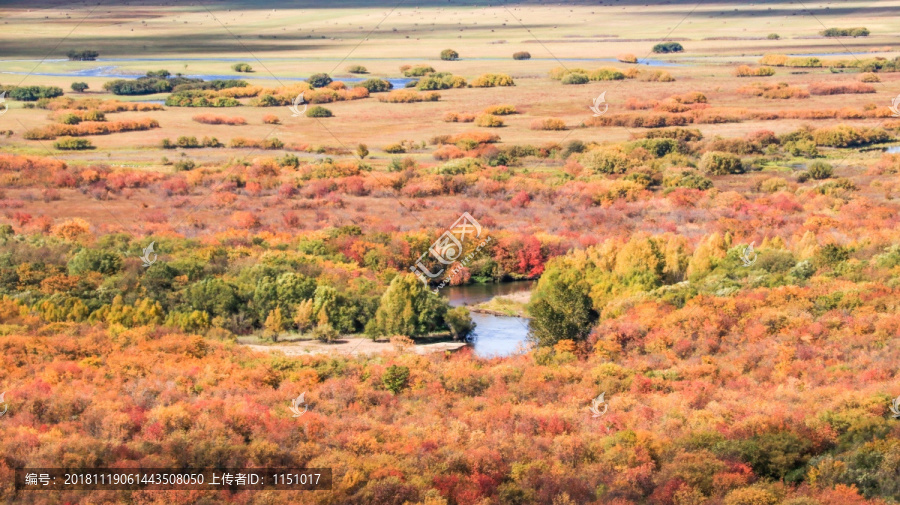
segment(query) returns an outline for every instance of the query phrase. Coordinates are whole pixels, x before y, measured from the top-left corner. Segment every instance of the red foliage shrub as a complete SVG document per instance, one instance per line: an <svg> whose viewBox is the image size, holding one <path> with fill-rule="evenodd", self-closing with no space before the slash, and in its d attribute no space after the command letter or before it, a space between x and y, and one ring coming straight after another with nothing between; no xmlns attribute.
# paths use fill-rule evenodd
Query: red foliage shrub
<svg viewBox="0 0 900 505"><path fill-rule="evenodd" d="M828 82L814 82L809 84L809 92L813 95L855 94L875 93L876 91L872 85L861 82L829 83Z"/></svg>

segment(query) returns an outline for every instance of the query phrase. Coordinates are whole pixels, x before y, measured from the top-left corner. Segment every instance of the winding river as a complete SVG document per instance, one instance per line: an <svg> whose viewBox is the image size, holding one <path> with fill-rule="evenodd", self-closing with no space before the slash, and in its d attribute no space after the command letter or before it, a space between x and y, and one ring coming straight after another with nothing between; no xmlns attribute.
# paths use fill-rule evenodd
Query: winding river
<svg viewBox="0 0 900 505"><path fill-rule="evenodd" d="M474 351L477 356L487 358L508 356L523 351L527 344L528 320L522 318L493 315L473 312L471 316L477 326L473 334L469 339ZM501 296L529 290L533 287L534 282L519 282L492 284L477 284L462 286L451 286L442 291L442 295L449 298L451 306L473 305L487 301L497 296Z"/></svg>

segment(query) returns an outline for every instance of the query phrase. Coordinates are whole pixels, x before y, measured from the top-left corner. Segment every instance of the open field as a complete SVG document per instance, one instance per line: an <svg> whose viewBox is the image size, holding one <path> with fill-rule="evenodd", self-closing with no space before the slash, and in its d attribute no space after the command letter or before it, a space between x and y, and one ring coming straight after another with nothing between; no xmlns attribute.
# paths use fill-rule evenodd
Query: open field
<svg viewBox="0 0 900 505"><path fill-rule="evenodd" d="M352 505L887 505L900 503L900 373L900 0L835 2L456 1L398 2L129 1L116 3L0 2L0 351L0 502L25 504L210 503ZM316 491L228 489L163 490L15 489L17 468L331 469L330 488Z"/></svg>

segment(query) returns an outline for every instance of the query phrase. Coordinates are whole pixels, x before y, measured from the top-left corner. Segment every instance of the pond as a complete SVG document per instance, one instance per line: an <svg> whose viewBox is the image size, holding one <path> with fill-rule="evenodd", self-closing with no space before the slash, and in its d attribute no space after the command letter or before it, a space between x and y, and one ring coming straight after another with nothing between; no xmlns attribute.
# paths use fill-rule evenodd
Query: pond
<svg viewBox="0 0 900 505"><path fill-rule="evenodd" d="M885 149L884 153L885 152L889 154L895 154L900 153L900 146L891 146L886 148Z"/></svg>
<svg viewBox="0 0 900 505"><path fill-rule="evenodd" d="M509 356L523 351L527 343L528 319L477 313L472 312L471 316L477 326L469 340L476 355L485 358ZM529 290L534 286L534 282L524 281L519 282L492 284L475 284L464 286L453 286L445 288L440 294L449 298L451 306L473 305L487 301L496 296L502 296Z"/></svg>

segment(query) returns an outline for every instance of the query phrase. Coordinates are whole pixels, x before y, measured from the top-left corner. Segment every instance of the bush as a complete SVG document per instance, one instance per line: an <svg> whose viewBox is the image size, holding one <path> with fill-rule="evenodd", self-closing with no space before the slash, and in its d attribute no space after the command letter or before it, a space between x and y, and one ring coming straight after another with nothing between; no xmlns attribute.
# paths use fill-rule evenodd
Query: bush
<svg viewBox="0 0 900 505"><path fill-rule="evenodd" d="M770 67L761 67L754 69L746 65L741 65L734 70L734 75L738 77L765 76L770 76L775 74L775 70Z"/></svg>
<svg viewBox="0 0 900 505"><path fill-rule="evenodd" d="M657 70L647 73L643 73L639 76L641 81L652 82L671 82L676 81L669 72L661 70Z"/></svg>
<svg viewBox="0 0 900 505"><path fill-rule="evenodd" d="M370 79L357 84L353 87L361 87L367 89L370 93L381 92L385 92L393 89L393 85L388 81L381 79L376 78Z"/></svg>
<svg viewBox="0 0 900 505"><path fill-rule="evenodd" d="M625 54L620 54L616 57L618 61L625 63L637 63L638 61L635 55L630 53L623 53Z"/></svg>
<svg viewBox="0 0 900 505"><path fill-rule="evenodd" d="M831 28L821 31L820 34L827 37L867 37L870 33L868 29L864 27L856 27L854 28Z"/></svg>
<svg viewBox="0 0 900 505"><path fill-rule="evenodd" d="M322 73L317 73L319 74L314 74L308 78L306 82L310 84L311 87L316 88L322 88L327 86L333 82L332 78L328 74Z"/></svg>
<svg viewBox="0 0 900 505"><path fill-rule="evenodd" d="M440 56L441 60L448 61L454 61L459 59L459 53L454 50L450 49L446 49L440 52Z"/></svg>
<svg viewBox="0 0 900 505"><path fill-rule="evenodd" d="M475 125L482 127L501 127L505 124L502 119L496 116L489 114L484 114L479 116L475 120Z"/></svg>
<svg viewBox="0 0 900 505"><path fill-rule="evenodd" d="M67 52L67 56L70 61L91 61L95 60L99 56L99 52L91 50L83 50L79 51L71 50Z"/></svg>
<svg viewBox="0 0 900 505"><path fill-rule="evenodd" d="M94 147L90 141L86 139L75 138L71 137L60 137L54 144L54 148L61 150L84 150L93 149Z"/></svg>
<svg viewBox="0 0 900 505"><path fill-rule="evenodd" d="M509 115L517 113L515 106L507 104L501 104L487 107L483 112L486 114L499 115Z"/></svg>
<svg viewBox="0 0 900 505"><path fill-rule="evenodd" d="M385 152L392 154L399 154L407 152L405 146L401 143L397 143L386 146L384 149Z"/></svg>
<svg viewBox="0 0 900 505"><path fill-rule="evenodd" d="M887 132L880 128L874 128L856 127L844 125L835 125L837 126L819 128L813 132L813 139L818 146L839 147L853 147L890 141L893 138Z"/></svg>
<svg viewBox="0 0 900 505"><path fill-rule="evenodd" d="M76 125L80 123L82 119L78 115L70 113L71 114L66 114L59 118L59 122L63 124L72 125Z"/></svg>
<svg viewBox="0 0 900 505"><path fill-rule="evenodd" d="M417 66L409 67L405 66L400 68L404 76L409 77L421 77L436 71L433 67L426 65L415 65Z"/></svg>
<svg viewBox="0 0 900 505"><path fill-rule="evenodd" d="M422 91L435 90L439 90L455 88L462 88L468 86L464 78L447 73L435 73L426 76L420 79L417 84L417 88Z"/></svg>
<svg viewBox="0 0 900 505"><path fill-rule="evenodd" d="M347 67L346 71L349 73L354 74L364 74L368 73L366 67L359 65L352 65L348 67Z"/></svg>
<svg viewBox="0 0 900 505"><path fill-rule="evenodd" d="M332 112L328 109L321 106L314 106L309 108L306 112L306 117L317 118L325 118L333 116Z"/></svg>
<svg viewBox="0 0 900 505"><path fill-rule="evenodd" d="M590 79L587 75L579 73L569 73L561 79L562 84L567 85L578 85L590 83Z"/></svg>
<svg viewBox="0 0 900 505"><path fill-rule="evenodd" d="M588 76L591 81L596 81L619 80L625 79L625 74L621 72L614 68L602 68L597 70L596 70L589 73Z"/></svg>
<svg viewBox="0 0 900 505"><path fill-rule="evenodd" d="M763 65L780 66L785 66L789 59L789 57L785 55L779 54L765 54L758 62Z"/></svg>
<svg viewBox="0 0 900 505"><path fill-rule="evenodd" d="M180 160L174 164L175 171L188 171L194 169L196 166L195 162L191 160Z"/></svg>
<svg viewBox="0 0 900 505"><path fill-rule="evenodd" d="M265 124L280 124L280 120L278 116L269 114L270 115L264 115L262 119Z"/></svg>
<svg viewBox="0 0 900 505"><path fill-rule="evenodd" d="M88 84L83 82L73 82L70 86L73 91L81 93L88 89Z"/></svg>
<svg viewBox="0 0 900 505"><path fill-rule="evenodd" d="M395 365L390 365L385 371L382 376L382 384L386 390L390 391L394 394L397 394L401 391L406 388L411 369L405 366Z"/></svg>
<svg viewBox="0 0 900 505"><path fill-rule="evenodd" d="M231 66L232 70L238 72L246 73L253 72L252 68L249 64L245 63L235 63L235 64Z"/></svg>
<svg viewBox="0 0 900 505"><path fill-rule="evenodd" d="M832 177L833 173L833 167L829 164L822 161L814 161L809 167L807 171L810 177L816 180L823 180Z"/></svg>
<svg viewBox="0 0 900 505"><path fill-rule="evenodd" d="M199 114L192 117L193 121L204 124L217 125L223 124L230 125L245 125L246 122L245 118L239 116L231 117L221 116L209 114Z"/></svg>
<svg viewBox="0 0 900 505"><path fill-rule="evenodd" d="M236 107L242 105L237 99L226 96L219 96L215 91L199 90L186 90L173 93L166 98L165 105L177 107Z"/></svg>
<svg viewBox="0 0 900 505"><path fill-rule="evenodd" d="M472 87L484 87L507 86L514 86L515 84L511 76L504 74L483 74L472 81Z"/></svg>
<svg viewBox="0 0 900 505"><path fill-rule="evenodd" d="M473 122L475 119L475 114L465 113L447 112L442 118L444 122Z"/></svg>
<svg viewBox="0 0 900 505"><path fill-rule="evenodd" d="M877 83L881 81L877 74L869 72L859 74L858 79L860 82L869 83Z"/></svg>
<svg viewBox="0 0 900 505"><path fill-rule="evenodd" d="M61 88L53 86L23 86L15 87L8 92L8 98L20 101L36 101L43 98L54 98L63 95L63 91Z"/></svg>
<svg viewBox="0 0 900 505"><path fill-rule="evenodd" d="M657 53L663 53L682 52L683 48L681 44L677 42L666 42L657 44L653 47L652 52Z"/></svg>
<svg viewBox="0 0 900 505"><path fill-rule="evenodd" d="M855 94L860 94L875 93L876 91L872 85L861 82L837 83L815 82L809 84L809 92L813 95Z"/></svg>
<svg viewBox="0 0 900 505"><path fill-rule="evenodd" d="M391 92L384 96L380 96L378 101L389 103L411 103L427 101L438 101L441 95L435 92L425 93L416 93L415 91L407 90L396 90Z"/></svg>
<svg viewBox="0 0 900 505"><path fill-rule="evenodd" d="M768 40L779 40L780 38L780 36L778 34L774 33L769 33L767 37Z"/></svg>
<svg viewBox="0 0 900 505"><path fill-rule="evenodd" d="M513 55L513 59L516 60L527 60L531 58L531 54L529 52L525 51L521 51L519 52L515 52Z"/></svg>
<svg viewBox="0 0 900 505"><path fill-rule="evenodd" d="M722 152L714 152L707 152L701 159L699 167L703 172L709 175L716 175L739 174L745 172L740 158L733 154Z"/></svg>
<svg viewBox="0 0 900 505"><path fill-rule="evenodd" d="M311 333L312 337L320 341L328 343L336 340L340 335L338 331L330 324L318 324Z"/></svg>
<svg viewBox="0 0 900 505"><path fill-rule="evenodd" d="M566 130L567 128L565 123L563 120L556 118L548 118L543 120L536 120L531 123L530 129L535 130L557 131Z"/></svg>

